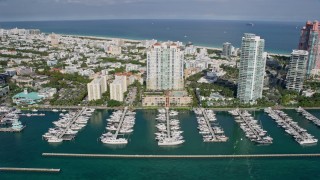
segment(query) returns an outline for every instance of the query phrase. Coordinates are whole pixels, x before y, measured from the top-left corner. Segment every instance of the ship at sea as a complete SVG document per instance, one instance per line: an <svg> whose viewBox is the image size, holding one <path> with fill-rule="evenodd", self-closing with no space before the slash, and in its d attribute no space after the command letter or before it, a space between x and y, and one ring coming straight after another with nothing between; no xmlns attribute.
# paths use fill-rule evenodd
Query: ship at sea
<svg viewBox="0 0 320 180"><path fill-rule="evenodd" d="M248 23L245 25L253 27L254 25L254 23Z"/></svg>

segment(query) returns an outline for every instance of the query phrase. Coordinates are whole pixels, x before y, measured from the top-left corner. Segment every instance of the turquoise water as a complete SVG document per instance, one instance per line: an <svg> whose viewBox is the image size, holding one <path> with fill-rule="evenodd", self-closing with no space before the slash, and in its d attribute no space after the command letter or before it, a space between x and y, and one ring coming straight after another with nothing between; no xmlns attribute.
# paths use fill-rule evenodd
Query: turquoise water
<svg viewBox="0 0 320 180"><path fill-rule="evenodd" d="M201 137L196 128L197 124L195 114L190 111L180 111L179 117L186 142L181 146L169 148L158 147L154 139L156 110L137 110L136 121L134 132L130 135L128 144L124 147L109 147L100 143L97 139L104 131L106 124L105 120L113 111L97 110L92 117L86 128L79 133L75 140L57 145L50 145L40 137L53 125L51 122L58 119L58 113L46 112L46 117L21 117L22 122L28 125L22 133L0 133L0 167L28 167L51 168L61 168L61 172L57 174L42 173L0 172L0 179L128 179L245 179L320 179L319 171L320 163L319 158L285 158L279 159L275 158L265 159L127 159L69 158L41 157L42 152L87 153L140 154L255 154L278 153L320 153L320 144L304 147L295 142L293 138L285 133L281 128L277 127L276 123L263 112L253 112L256 119L260 120L263 126L274 139L274 144L266 146L255 145L245 138L243 133L231 115L225 112L217 112L217 118L220 124L224 128L226 135L230 137L229 141L225 143L203 143ZM307 129L310 133L320 140L320 129L292 110L285 110L302 127ZM313 114L320 118L320 110L309 110Z"/></svg>
<svg viewBox="0 0 320 180"><path fill-rule="evenodd" d="M54 32L63 34L84 35L106 37L126 38L139 40L150 39L156 39L162 41L172 40L173 41L180 41L186 43L190 41L197 45L198 45L222 48L222 44L225 42L231 42L235 47L240 47L242 37L244 33L254 33L265 39L265 47L266 51L274 53L291 53L292 49L296 49L298 45L301 27L304 26L305 22L254 22L254 27L246 26L247 21L229 21L207 20L83 20L81 21L45 21L9 22L0 22L0 28L38 28L43 32L50 33Z"/></svg>

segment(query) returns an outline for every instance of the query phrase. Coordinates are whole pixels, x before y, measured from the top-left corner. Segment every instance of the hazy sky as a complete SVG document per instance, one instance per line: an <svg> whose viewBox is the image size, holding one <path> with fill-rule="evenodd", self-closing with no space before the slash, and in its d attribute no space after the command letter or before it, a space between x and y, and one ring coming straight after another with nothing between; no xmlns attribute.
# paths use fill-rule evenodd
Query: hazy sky
<svg viewBox="0 0 320 180"><path fill-rule="evenodd" d="M300 21L320 19L320 0L0 0L0 21L23 20L49 20L82 19L211 19L234 20L266 20L289 21Z"/></svg>

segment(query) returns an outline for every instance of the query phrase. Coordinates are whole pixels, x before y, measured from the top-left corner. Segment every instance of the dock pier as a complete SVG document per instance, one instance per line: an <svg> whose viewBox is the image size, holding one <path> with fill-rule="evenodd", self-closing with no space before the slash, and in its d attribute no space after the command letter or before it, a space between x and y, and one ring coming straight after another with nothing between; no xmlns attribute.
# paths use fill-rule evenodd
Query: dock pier
<svg viewBox="0 0 320 180"><path fill-rule="evenodd" d="M310 144L314 144L318 142L318 139L315 138L304 129L300 127L297 123L298 122L294 122L287 114L282 111L278 110L274 110L271 108L266 108L265 111L278 125L284 129L285 129L285 132L289 134L301 145Z"/></svg>
<svg viewBox="0 0 320 180"><path fill-rule="evenodd" d="M115 134L116 139L122 126L123 122L125 118L126 112L127 114L128 107L125 107L122 113L121 118L119 124L115 133Z"/></svg>
<svg viewBox="0 0 320 180"><path fill-rule="evenodd" d="M249 121L248 123L248 119L245 117L244 117L242 113L239 113L239 117L244 121L242 122L246 122L245 123L250 129L254 134L255 136L259 136L259 135L255 128L254 129Z"/></svg>
<svg viewBox="0 0 320 180"><path fill-rule="evenodd" d="M65 128L63 132L58 135L58 137L59 139L63 137L67 131L69 128L70 130L70 128L78 118L81 114L82 116L82 113L87 109L85 108L82 109L78 112L77 113L72 119L69 123L67 127Z"/></svg>
<svg viewBox="0 0 320 180"><path fill-rule="evenodd" d="M7 171L22 172L39 172L54 173L58 173L62 170L58 169L48 168L21 168L5 167L1 167L0 169L0 173L2 171Z"/></svg>
<svg viewBox="0 0 320 180"><path fill-rule="evenodd" d="M169 133L171 133L170 124L169 111L169 107L164 108L166 109L166 115L167 129L167 137L170 138L171 138L171 134Z"/></svg>
<svg viewBox="0 0 320 180"><path fill-rule="evenodd" d="M311 121L316 125L319 127L320 127L320 119L316 117L301 107L297 108L296 111L300 113L307 119Z"/></svg>
<svg viewBox="0 0 320 180"><path fill-rule="evenodd" d="M200 108L201 111L203 115L208 127L211 134L213 138L213 140L217 140L217 138L213 130L209 121L209 119L207 115L207 113L206 113L204 108Z"/></svg>

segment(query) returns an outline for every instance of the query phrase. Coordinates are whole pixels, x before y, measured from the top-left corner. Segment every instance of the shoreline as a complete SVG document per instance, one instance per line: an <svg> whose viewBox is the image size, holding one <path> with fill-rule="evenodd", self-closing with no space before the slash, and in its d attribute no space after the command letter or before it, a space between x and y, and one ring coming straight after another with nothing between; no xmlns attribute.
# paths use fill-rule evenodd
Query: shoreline
<svg viewBox="0 0 320 180"><path fill-rule="evenodd" d="M56 33L58 34L56 35L66 36L70 36L76 38L84 38L102 40L108 40L121 39L125 41L132 42L141 42L147 40L153 40L151 39L131 39L119 37L113 37L103 36L85 35L67 34ZM222 51L222 48L218 47L209 46L205 45L198 45L194 44L195 47L198 48L204 48L213 50L217 50ZM286 56L290 56L290 53L286 54L287 53L281 53L267 52L269 56L270 55ZM156 40L160 42L165 42L167 41L162 41L155 39ZM49 33L44 33L47 34L51 34Z"/></svg>
<svg viewBox="0 0 320 180"><path fill-rule="evenodd" d="M104 110L115 110L122 109L126 106L116 107L96 106L40 106L36 107L32 107L26 109L28 109L36 108L41 110L60 109L79 109L84 107L89 108ZM236 107L232 108L231 107L225 108L220 108L216 107L218 108L206 108L204 109L209 109L217 111L226 111L233 110L237 108L241 110L246 110L250 111L263 110L268 107L260 107L240 108ZM166 108L164 107L128 107L129 109L140 110L156 110L162 108ZM183 110L191 110L195 107L170 107L170 109ZM320 107L302 107L303 109L308 110L320 110ZM297 108L298 107L282 107L276 109L282 109L293 110ZM21 108L21 109L25 109L27 108Z"/></svg>

